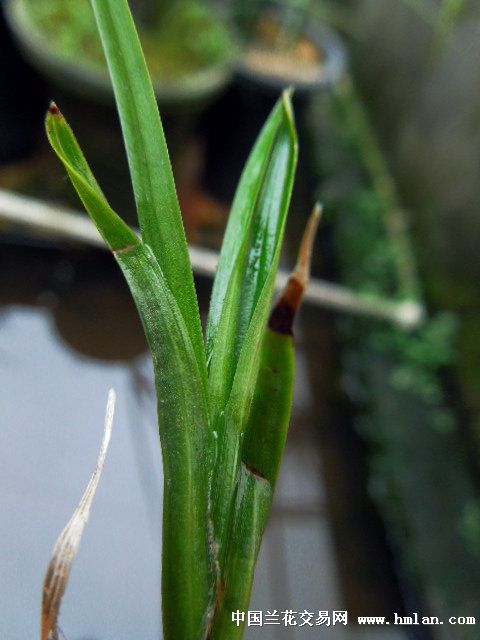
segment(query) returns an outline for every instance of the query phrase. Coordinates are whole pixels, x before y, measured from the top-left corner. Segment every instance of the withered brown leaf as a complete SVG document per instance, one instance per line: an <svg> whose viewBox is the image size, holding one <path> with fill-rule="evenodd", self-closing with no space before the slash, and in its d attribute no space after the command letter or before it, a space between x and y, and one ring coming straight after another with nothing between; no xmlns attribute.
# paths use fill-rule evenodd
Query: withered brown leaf
<svg viewBox="0 0 480 640"><path fill-rule="evenodd" d="M103 438L96 466L84 493L70 520L59 536L53 550L44 580L41 613L41 640L58 640L58 632L57 623L61 602L66 589L73 561L78 551L84 528L88 520L90 508L99 483L105 460L112 428L115 400L115 392L111 388L108 397Z"/></svg>

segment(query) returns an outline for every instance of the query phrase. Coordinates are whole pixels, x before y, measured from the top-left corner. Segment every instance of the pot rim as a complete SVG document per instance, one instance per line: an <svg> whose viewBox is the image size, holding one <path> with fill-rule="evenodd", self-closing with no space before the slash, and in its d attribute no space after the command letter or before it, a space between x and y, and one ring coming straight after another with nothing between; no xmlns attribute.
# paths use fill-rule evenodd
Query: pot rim
<svg viewBox="0 0 480 640"><path fill-rule="evenodd" d="M279 94L285 87L292 86L295 90L296 95L306 95L330 88L339 83L346 73L348 58L346 47L341 37L334 28L317 18L312 18L301 32L309 38L319 49L324 55L324 59L320 65L323 71L319 77L308 81L302 80L296 81L289 77L269 74L268 70L264 72L251 68L242 57L236 67L235 72L240 81L260 87L264 93L273 94ZM280 19L285 12L285 8L279 3L267 3L261 15L270 16Z"/></svg>
<svg viewBox="0 0 480 640"><path fill-rule="evenodd" d="M50 79L62 85L73 93L82 96L94 96L102 102L111 102L113 98L113 90L107 70L93 67L62 57L29 19L24 0L5 0L5 14L7 22L25 56L32 65ZM230 57L217 63L184 76L175 81L161 82L151 79L157 100L160 104L193 103L207 99L224 88L233 75L234 69L233 53Z"/></svg>

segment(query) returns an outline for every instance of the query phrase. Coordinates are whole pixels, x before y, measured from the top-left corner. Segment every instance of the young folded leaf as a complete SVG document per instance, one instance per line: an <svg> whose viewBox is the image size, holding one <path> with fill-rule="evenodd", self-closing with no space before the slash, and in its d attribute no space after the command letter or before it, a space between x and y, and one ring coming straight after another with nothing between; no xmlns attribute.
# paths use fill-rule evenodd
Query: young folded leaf
<svg viewBox="0 0 480 640"><path fill-rule="evenodd" d="M57 623L61 602L66 589L73 561L78 552L84 528L88 520L90 510L100 479L103 469L112 429L115 400L115 392L110 390L108 397L103 439L98 458L96 467L79 504L70 520L61 533L55 545L44 579L41 618L41 640L54 640L58 638Z"/></svg>
<svg viewBox="0 0 480 640"><path fill-rule="evenodd" d="M257 375L261 339L271 302L297 159L297 143L289 92L285 92L268 119L250 156L242 176L230 217L214 286L207 335L207 345L209 369L209 394L212 423L217 437L217 456L212 487L212 506L215 535L220 546L220 565L225 554L226 535L238 472L240 440Z"/></svg>
<svg viewBox="0 0 480 640"><path fill-rule="evenodd" d="M236 194L216 276L207 331L208 372L190 263L167 151L152 87L126 0L91 0L109 67L123 131L142 236L140 240L108 204L87 163L72 132L54 104L47 117L47 133L74 186L125 275L140 314L153 359L164 472L164 501L162 574L163 632L164 640L193 640L240 637L223 628L230 605L247 606L255 561L269 506L286 430L293 376L292 344L283 334L276 336L282 356L277 364L284 370L274 393L282 410L263 420L264 444L276 459L269 465L266 457L254 457L253 450L255 416L265 414L264 398L254 397L255 384L268 393L265 380L271 368L262 366L280 354L268 342L275 327L265 329L272 296L297 159L297 142L289 91L285 92L270 116L249 159ZM272 420L281 419L279 434L274 433Z"/></svg>
<svg viewBox="0 0 480 640"><path fill-rule="evenodd" d="M238 454L238 474L235 480L236 491L225 534L225 546L219 551L222 573L218 588L212 638L216 640L242 638L243 625L237 626L232 623L231 616L232 611L247 609L253 580L255 565L261 539L270 508L272 495L285 445L292 402L294 375L294 357L292 325L308 281L311 250L320 216L320 207L316 205L308 222L301 245L297 264L284 290L272 309L261 343L260 362L253 401L245 429L243 444Z"/></svg>
<svg viewBox="0 0 480 640"><path fill-rule="evenodd" d="M233 203L223 243L213 289L207 327L206 346L209 375L210 401L213 416L217 414L225 407L228 400L240 355L248 333L253 345L260 336L268 314L274 279L278 263L297 160L297 140L289 91L286 91L278 102L263 128L246 164Z"/></svg>

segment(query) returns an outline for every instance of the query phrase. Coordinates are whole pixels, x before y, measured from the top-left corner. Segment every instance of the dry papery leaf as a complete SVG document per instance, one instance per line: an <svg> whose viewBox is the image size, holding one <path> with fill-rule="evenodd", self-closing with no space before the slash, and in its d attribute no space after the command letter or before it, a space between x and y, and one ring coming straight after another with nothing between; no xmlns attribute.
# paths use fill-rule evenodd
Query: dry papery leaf
<svg viewBox="0 0 480 640"><path fill-rule="evenodd" d="M57 623L61 602L66 589L73 561L78 551L84 528L88 520L90 508L99 483L105 460L111 433L116 395L112 388L108 395L103 439L95 470L79 503L70 520L61 533L56 543L44 578L41 617L41 640L58 640L59 634Z"/></svg>

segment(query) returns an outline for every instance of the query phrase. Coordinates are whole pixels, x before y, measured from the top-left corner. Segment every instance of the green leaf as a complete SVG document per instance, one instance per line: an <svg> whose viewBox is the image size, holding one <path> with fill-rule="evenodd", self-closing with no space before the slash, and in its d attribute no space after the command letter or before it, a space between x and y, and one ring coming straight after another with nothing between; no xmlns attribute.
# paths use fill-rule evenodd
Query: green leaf
<svg viewBox="0 0 480 640"><path fill-rule="evenodd" d="M130 287L138 308L153 357L158 410L159 427L162 446L164 481L162 576L163 636L167 640L197 640L202 636L213 591L212 562L207 544L208 498L210 463L208 456L208 411L201 377L181 313L169 289L153 254L141 245L116 256Z"/></svg>
<svg viewBox="0 0 480 640"><path fill-rule="evenodd" d="M238 484L233 511L231 536L229 540L223 589L217 604L217 610L211 635L212 640L241 640L244 629L244 624L236 625L232 620L232 612L239 610L244 612L248 609L256 561L260 547L261 541L272 500L272 489L270 483L242 463L239 470Z"/></svg>
<svg viewBox="0 0 480 640"><path fill-rule="evenodd" d="M289 93L285 92L271 114L256 143L245 168L234 200L223 244L213 290L208 323L206 343L212 416L218 414L226 405L244 345L248 342L253 350L260 339L269 310L278 263L297 159L297 142ZM256 378L253 372L250 383Z"/></svg>
<svg viewBox="0 0 480 640"><path fill-rule="evenodd" d="M240 461L240 446L257 377L263 333L270 308L297 158L297 142L293 121L289 94L285 92L263 129L248 161L238 189L227 230L214 289L207 342L210 347L209 372L209 399L212 425L216 436L216 461L212 486L212 509L214 530L219 547L219 564L223 572L231 512Z"/></svg>
<svg viewBox="0 0 480 640"><path fill-rule="evenodd" d="M107 245L114 251L123 249L131 245L135 245L141 243L136 235L110 207L92 173L71 129L56 105L52 103L46 117L46 131L49 142L63 164L80 198Z"/></svg>
<svg viewBox="0 0 480 640"><path fill-rule="evenodd" d="M191 267L166 143L151 82L134 24L126 0L91 0L112 80L126 148L143 241L150 246L180 309L189 333L200 369L205 371L205 358L200 320Z"/></svg>
<svg viewBox="0 0 480 640"><path fill-rule="evenodd" d="M247 609L258 549L269 508L270 500L276 481L286 440L293 396L294 366L293 323L309 278L312 247L321 213L320 205L316 204L308 221L300 246L296 265L272 310L267 325L263 330L261 341L255 348L255 354L259 354L260 362L256 374L252 402L246 404L241 392L232 396L216 423L219 427L215 475L212 485L213 521L219 545L218 560L221 576L221 588L217 588L217 603L212 638L242 638L242 628L232 625L229 612ZM237 375L241 382L238 388L245 395L246 376L250 379L254 371L249 367L253 355L247 335L244 345Z"/></svg>
<svg viewBox="0 0 480 640"><path fill-rule="evenodd" d="M163 581L164 637L196 640L201 635L212 592L211 558L206 539L208 513L209 461L209 429L205 379L198 365L184 319L159 265L149 247L143 244L107 203L70 128L54 104L47 115L46 125L48 138L67 171L89 214L107 243L111 247L128 283L138 309L153 358L158 406L159 429L162 446L164 477Z"/></svg>

